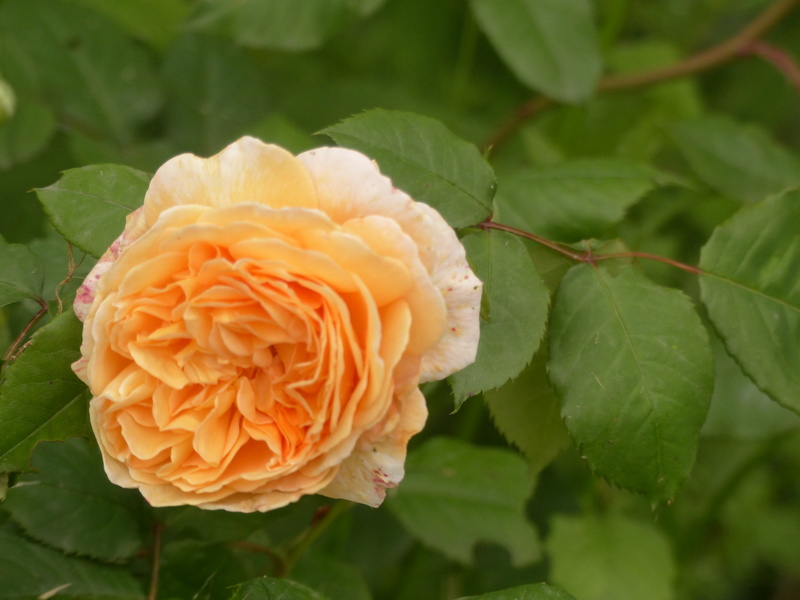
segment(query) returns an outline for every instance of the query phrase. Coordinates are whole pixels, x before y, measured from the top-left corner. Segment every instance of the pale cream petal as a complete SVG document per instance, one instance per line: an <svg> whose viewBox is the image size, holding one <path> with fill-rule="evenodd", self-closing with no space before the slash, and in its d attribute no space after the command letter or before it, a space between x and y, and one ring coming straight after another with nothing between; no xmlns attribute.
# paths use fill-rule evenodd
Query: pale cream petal
<svg viewBox="0 0 800 600"><path fill-rule="evenodd" d="M395 220L418 247L421 261L444 299L448 311L444 334L438 343L423 355L421 381L440 379L474 362L479 334L479 316L481 284L469 268L464 249L454 232L437 212L425 204L413 201L408 195L394 187L388 178L380 174L376 164L360 153L342 148L320 148L303 153L298 156L313 178L319 202L319 207L338 223L371 215L380 215Z"/></svg>
<svg viewBox="0 0 800 600"><path fill-rule="evenodd" d="M174 206L195 204L212 207L224 206L246 202L262 204L275 208L292 207L318 208L313 185L307 173L293 155L280 147L266 144L252 137L243 137L227 147L218 154L206 159L190 154L185 154L172 158L159 168L151 182L145 198L145 213L147 225L152 226L163 211Z"/></svg>
<svg viewBox="0 0 800 600"><path fill-rule="evenodd" d="M387 435L372 440L368 432L347 459L342 463L336 476L327 486L318 492L326 497L345 499L375 507L379 506L385 498L386 489L396 487L403 478L408 440L423 428L428 415L424 397L418 389L414 387L404 399L396 425Z"/></svg>

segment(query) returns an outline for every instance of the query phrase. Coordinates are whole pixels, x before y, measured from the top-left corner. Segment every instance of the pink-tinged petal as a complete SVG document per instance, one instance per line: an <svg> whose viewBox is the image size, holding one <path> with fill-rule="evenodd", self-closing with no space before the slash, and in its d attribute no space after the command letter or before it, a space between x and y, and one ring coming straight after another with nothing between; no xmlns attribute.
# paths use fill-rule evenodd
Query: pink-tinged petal
<svg viewBox="0 0 800 600"><path fill-rule="evenodd" d="M474 361L479 337L479 315L482 284L472 272L467 261L464 249L453 230L435 210L425 204L413 201L407 194L393 187L392 182L380 173L376 164L360 153L342 148L318 148L297 156L313 177L320 208L336 222L344 224L350 220L376 215L392 218L416 244L420 258L432 281L443 297L447 311L447 319L444 333L438 343L424 353L420 378L422 382L441 379L463 368Z"/></svg>
<svg viewBox="0 0 800 600"><path fill-rule="evenodd" d="M423 429L427 416L427 409L424 397L417 388L412 388L402 402L399 415L394 415L393 428L387 433L374 437L368 432L350 455L341 465L333 481L318 492L326 497L345 499L375 507L379 506L385 498L387 489L396 487L403 478L408 439Z"/></svg>
<svg viewBox="0 0 800 600"><path fill-rule="evenodd" d="M307 172L292 154L277 146L266 144L252 137L243 137L212 157L206 159L190 154L182 154L168 161L158 169L151 182L145 198L145 213L148 227L152 226L163 211L174 206L195 204L212 207L224 206L246 202L262 204L275 208L296 207L317 208L313 184Z"/></svg>

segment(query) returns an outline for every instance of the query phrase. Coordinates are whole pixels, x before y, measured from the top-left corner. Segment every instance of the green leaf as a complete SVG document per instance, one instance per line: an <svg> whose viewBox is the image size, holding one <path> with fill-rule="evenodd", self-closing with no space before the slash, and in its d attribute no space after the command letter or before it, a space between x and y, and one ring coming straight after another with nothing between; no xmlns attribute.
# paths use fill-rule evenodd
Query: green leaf
<svg viewBox="0 0 800 600"><path fill-rule="evenodd" d="M460 600L575 600L575 598L566 592L556 587L542 583L536 584L523 585L478 596L472 596L463 598Z"/></svg>
<svg viewBox="0 0 800 600"><path fill-rule="evenodd" d="M145 540L142 510L144 503L137 492L118 487L109 482L104 472L101 457L95 445L84 438L74 438L67 441L41 444L35 450L32 463L37 472L19 477L17 484L9 492L4 506L9 512L13 521L22 528L29 537L65 552L110 561L128 558L144 547Z"/></svg>
<svg viewBox="0 0 800 600"><path fill-rule="evenodd" d="M268 577L264 577L248 581L237 586L228 600L326 600L324 596L301 584L287 579L279 579Z"/></svg>
<svg viewBox="0 0 800 600"><path fill-rule="evenodd" d="M403 190L416 200L427 203L441 213L452 227L459 228L477 224L489 216L495 188L494 173L477 148L456 136L439 121L410 113L372 109L321 131L335 140L337 144L358 150L376 160L382 172L390 177L395 185Z"/></svg>
<svg viewBox="0 0 800 600"><path fill-rule="evenodd" d="M139 584L125 569L94 563L85 559L66 556L59 552L32 542L14 532L12 528L6 525L0 527L0 563L3 567L0 571L0 600L33 600L55 597L59 599L92 600L142 600L144 592Z"/></svg>
<svg viewBox="0 0 800 600"><path fill-rule="evenodd" d="M530 361L540 344L547 317L549 294L534 266L524 244L513 235L497 230L467 236L462 240L475 273L484 283L481 333L476 361L449 378L454 393L456 408L469 396L498 387L521 372Z"/></svg>
<svg viewBox="0 0 800 600"><path fill-rule="evenodd" d="M748 202L758 201L766 196L800 185L800 161L778 145L761 129L753 125L743 125L723 116L712 116L683 121L672 126L671 133L676 143L700 178L712 187L733 198Z"/></svg>
<svg viewBox="0 0 800 600"><path fill-rule="evenodd" d="M317 553L309 553L304 555L292 569L291 575L293 579L316 590L330 600L371 600L371 594L368 586L360 569L352 564Z"/></svg>
<svg viewBox="0 0 800 600"><path fill-rule="evenodd" d="M800 189L769 198L755 205L744 208L716 229L701 253L700 266L706 272L700 277L701 296L712 322L731 353L760 388L785 407L800 413L800 344L800 287L797 283L800 270Z"/></svg>
<svg viewBox="0 0 800 600"><path fill-rule="evenodd" d="M672 583L676 569L669 544L661 532L651 525L633 520L620 515L567 517L557 515L552 520L552 530L547 542L548 553L552 562L551 575L553 581L567 589L581 600L669 600L673 598Z"/></svg>
<svg viewBox="0 0 800 600"><path fill-rule="evenodd" d="M484 399L496 426L508 441L520 449L528 461L533 475L537 474L545 467L566 447L571 443L561 418L559 401L547 378L545 366L547 359L546 352L540 351L535 355L531 365L515 378L498 389L484 393Z"/></svg>
<svg viewBox="0 0 800 600"><path fill-rule="evenodd" d="M702 431L704 437L715 437L738 440L764 440L779 434L795 430L800 431L800 416L779 405L763 392L742 372L741 368L725 350L721 341L714 337L715 379L714 390L708 415Z"/></svg>
<svg viewBox="0 0 800 600"><path fill-rule="evenodd" d="M613 484L644 494L654 501L670 500L693 466L700 429L707 413L713 381L713 365L707 334L689 299L678 291L661 287L651 282L631 266L622 266L616 271L606 265L594 266L585 264L574 267L565 277L555 297L551 320L549 373L561 400L564 423L591 468Z"/></svg>
<svg viewBox="0 0 800 600"><path fill-rule="evenodd" d="M579 102L591 96L602 69L601 54L593 19L591 3L587 0L470 0L470 4L478 22L505 63L523 83L556 99L566 102Z"/></svg>
<svg viewBox="0 0 800 600"><path fill-rule="evenodd" d="M187 0L76 0L80 4L105 14L135 37L143 40L159 49L165 48L172 40L182 25L182 21L189 11L189 5Z"/></svg>
<svg viewBox="0 0 800 600"><path fill-rule="evenodd" d="M46 146L55 132L57 125L53 112L45 105L36 101L21 102L17 111L12 118L0 126L0 168L6 169L15 164L23 162L34 156Z"/></svg>
<svg viewBox="0 0 800 600"><path fill-rule="evenodd" d="M434 437L409 455L406 466L406 475L396 494L387 499L388 507L407 529L426 544L440 551L450 558L463 563L471 563L473 545L479 542L496 543L508 549L514 566L533 562L539 558L539 544L535 528L525 519L524 505L531 491L531 483L524 460L511 451L495 448L481 448L453 439Z"/></svg>
<svg viewBox="0 0 800 600"><path fill-rule="evenodd" d="M0 9L0 33L16 37L28 63L38 70L37 79L45 95L56 105L66 121L124 143L132 139L134 127L153 116L160 106L160 91L148 58L112 21L93 11L65 2L51 2L47 0L7 0Z"/></svg>
<svg viewBox="0 0 800 600"><path fill-rule="evenodd" d="M234 37L238 43L247 46L292 51L303 51L319 47L328 39L346 27L371 14L383 4L386 0L305 0L301 5L294 0L211 0L194 20L195 27L211 24L221 18L229 18L232 22Z"/></svg>
<svg viewBox="0 0 800 600"><path fill-rule="evenodd" d="M63 440L69 437L87 434L89 430L86 386L75 376L70 367L80 356L79 349L82 325L71 311L59 316L33 336L31 344L7 369L0 387L0 420L3 424L0 434L0 472L25 471L29 469L30 455L34 447L41 441Z"/></svg>
<svg viewBox="0 0 800 600"><path fill-rule="evenodd" d="M501 181L495 203L494 220L551 239L568 242L602 236L613 225L623 218L627 209L655 187L655 172L647 166L623 159L601 158L578 160L543 168L520 171L506 181Z"/></svg>
<svg viewBox="0 0 800 600"><path fill-rule="evenodd" d="M267 83L264 74L245 50L224 39L198 35L187 35L180 38L168 50L164 60L163 71L166 84L168 124L169 136L182 147L203 155L208 155L218 152L226 145L234 141L265 116L269 110Z"/></svg>
<svg viewBox="0 0 800 600"><path fill-rule="evenodd" d="M0 237L0 307L29 298L36 299L41 299L44 275L44 268L40 259L27 247L21 244L8 244Z"/></svg>
<svg viewBox="0 0 800 600"><path fill-rule="evenodd" d="M128 167L117 165L92 165L67 170L57 182L48 187L37 190L37 194L53 226L71 243L95 257L100 257L123 231L127 215L142 204L150 179L150 175Z"/></svg>

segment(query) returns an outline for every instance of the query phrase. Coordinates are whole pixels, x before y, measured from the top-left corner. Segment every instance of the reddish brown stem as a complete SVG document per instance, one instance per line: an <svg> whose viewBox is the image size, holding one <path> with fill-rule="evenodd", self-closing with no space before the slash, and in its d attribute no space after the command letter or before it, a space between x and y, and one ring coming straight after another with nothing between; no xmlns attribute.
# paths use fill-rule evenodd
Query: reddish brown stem
<svg viewBox="0 0 800 600"><path fill-rule="evenodd" d="M41 308L33 317L12 343L2 358L3 361L7 361L14 358L18 355L17 349L37 322L47 313L48 309L47 302L41 298L35 298L41 307ZM24 344L21 348L25 348Z"/></svg>
<svg viewBox="0 0 800 600"><path fill-rule="evenodd" d="M796 6L800 0L776 0L739 32L716 46L700 52L672 65L643 72L606 76L598 82L596 92L600 93L632 89L693 75L718 67L740 56L743 51L761 38ZM559 103L549 98L540 95L520 105L508 119L492 132L484 144L485 148L497 147L508 140L528 119Z"/></svg>
<svg viewBox="0 0 800 600"><path fill-rule="evenodd" d="M149 591L146 600L156 600L158 593L160 566L161 540L161 535L163 527L161 524L156 524L153 529L153 540L152 561L150 585Z"/></svg>
<svg viewBox="0 0 800 600"><path fill-rule="evenodd" d="M485 230L494 229L504 231L528 239L553 250L573 260L588 263L593 265L597 262L610 259L622 259L637 258L650 260L670 265L699 276L705 272L700 269L665 257L647 253L635 251L595 255L590 251L580 252L532 233L513 227L496 223L490 220L486 220L477 227Z"/></svg>
<svg viewBox="0 0 800 600"><path fill-rule="evenodd" d="M800 95L800 67L791 55L779 48L762 41L755 41L750 44L741 50L742 55L754 55L763 59L771 64L784 75L784 76Z"/></svg>

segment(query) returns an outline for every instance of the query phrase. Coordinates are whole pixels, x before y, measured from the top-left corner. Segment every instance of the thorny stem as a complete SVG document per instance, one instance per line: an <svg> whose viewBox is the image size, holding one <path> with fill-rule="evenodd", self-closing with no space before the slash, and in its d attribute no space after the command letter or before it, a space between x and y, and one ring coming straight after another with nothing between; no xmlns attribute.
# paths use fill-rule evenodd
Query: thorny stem
<svg viewBox="0 0 800 600"><path fill-rule="evenodd" d="M698 268L664 257L647 253L633 251L595 255L590 250L580 252L532 233L513 227L496 223L488 219L477 226L481 229L487 230L492 229L504 231L528 239L553 250L573 260L588 263L592 265L602 260L628 258L637 258L650 260L670 265L696 275L701 275L706 272Z"/></svg>
<svg viewBox="0 0 800 600"><path fill-rule="evenodd" d="M742 55L794 8L800 0L776 0L739 32L716 46L700 52L684 60L669 66L636 73L606 76L599 81L596 90L599 93L633 89L692 75L720 66ZM557 104L556 100L543 96L537 96L519 106L512 115L491 134L484 144L485 148L497 147L506 141L528 120L543 111Z"/></svg>
<svg viewBox="0 0 800 600"><path fill-rule="evenodd" d="M161 540L161 535L163 526L160 524L156 524L153 529L153 542L152 561L150 585L149 591L146 600L157 600L160 568Z"/></svg>

